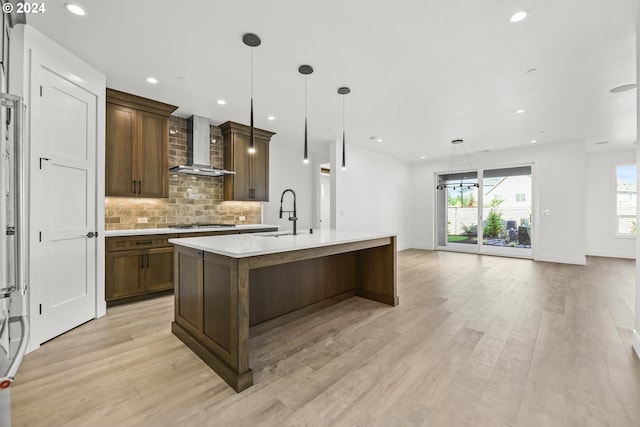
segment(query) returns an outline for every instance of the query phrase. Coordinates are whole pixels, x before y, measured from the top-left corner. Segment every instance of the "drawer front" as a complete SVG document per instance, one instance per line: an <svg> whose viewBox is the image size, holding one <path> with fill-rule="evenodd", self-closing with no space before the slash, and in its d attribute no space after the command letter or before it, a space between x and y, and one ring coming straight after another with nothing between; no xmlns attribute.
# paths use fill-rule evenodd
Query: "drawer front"
<svg viewBox="0 0 640 427"><path fill-rule="evenodd" d="M128 250L153 248L164 247L168 247L172 246L168 241L168 240L177 236L172 234L170 235L158 235L138 236L116 237L107 237L105 245L106 247L106 251L110 252Z"/></svg>

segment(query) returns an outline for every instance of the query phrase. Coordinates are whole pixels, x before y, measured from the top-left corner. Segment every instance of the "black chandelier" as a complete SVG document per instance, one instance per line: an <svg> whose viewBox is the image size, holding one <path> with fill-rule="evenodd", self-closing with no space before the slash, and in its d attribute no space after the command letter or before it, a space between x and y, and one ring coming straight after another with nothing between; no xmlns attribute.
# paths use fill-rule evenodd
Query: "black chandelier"
<svg viewBox="0 0 640 427"><path fill-rule="evenodd" d="M464 177L462 177L459 182L449 182L441 183L437 184L436 189L439 190L444 190L450 188L454 190L458 189L462 190L466 189L479 188L479 184L477 182L471 183L464 183ZM451 173L454 168L456 149L457 145L461 145L467 161L470 170L473 169L467 152L464 146L464 143L462 139L455 139L451 141L453 146L452 153L449 163L449 167L448 172Z"/></svg>

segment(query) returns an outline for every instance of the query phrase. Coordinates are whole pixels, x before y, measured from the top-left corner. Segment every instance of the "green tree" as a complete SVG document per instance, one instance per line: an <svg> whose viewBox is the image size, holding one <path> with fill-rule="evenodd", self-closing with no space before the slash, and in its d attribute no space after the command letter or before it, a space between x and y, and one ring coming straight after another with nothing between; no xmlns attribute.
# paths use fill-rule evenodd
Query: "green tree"
<svg viewBox="0 0 640 427"><path fill-rule="evenodd" d="M483 228L483 232L484 236L489 237L497 237L503 233L502 218L502 213L499 209L499 205L505 200L503 199L494 198L490 204L491 207L487 218L485 227Z"/></svg>

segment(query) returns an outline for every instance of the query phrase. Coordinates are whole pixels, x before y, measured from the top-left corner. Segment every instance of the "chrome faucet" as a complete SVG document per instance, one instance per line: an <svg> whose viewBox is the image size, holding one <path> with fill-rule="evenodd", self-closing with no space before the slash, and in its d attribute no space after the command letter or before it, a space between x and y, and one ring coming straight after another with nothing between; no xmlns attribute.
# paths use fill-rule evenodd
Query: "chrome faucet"
<svg viewBox="0 0 640 427"><path fill-rule="evenodd" d="M296 196L295 192L291 189L285 189L281 196L279 214L279 218L283 218L283 212L289 213L289 221L293 221L293 235L297 235L297 223L298 217L297 219L296 200ZM293 211L284 211L282 207L284 196L286 192L291 192L293 196Z"/></svg>

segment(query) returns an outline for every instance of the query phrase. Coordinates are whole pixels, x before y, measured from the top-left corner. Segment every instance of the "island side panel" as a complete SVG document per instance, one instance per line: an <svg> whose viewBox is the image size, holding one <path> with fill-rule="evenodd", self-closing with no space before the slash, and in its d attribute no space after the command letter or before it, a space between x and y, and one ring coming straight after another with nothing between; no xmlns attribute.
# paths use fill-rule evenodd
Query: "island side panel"
<svg viewBox="0 0 640 427"><path fill-rule="evenodd" d="M174 263L174 285L175 307L175 320L184 326L195 328L195 330L201 330L202 326L202 276L203 272L202 263L202 251L186 248L180 248L175 248Z"/></svg>
<svg viewBox="0 0 640 427"><path fill-rule="evenodd" d="M248 283L240 284L239 260L183 247L177 245L175 249L175 273L176 316L172 326L173 333L206 363L226 382L239 393L253 384L253 374L248 365L248 291L241 291L248 288ZM242 327L247 331L239 331ZM243 322L242 316L247 317Z"/></svg>
<svg viewBox="0 0 640 427"><path fill-rule="evenodd" d="M397 294L396 267L396 237L393 236L388 245L362 250L357 252L356 265L357 276L356 281L357 285L356 294L358 296L394 306L400 302Z"/></svg>
<svg viewBox="0 0 640 427"><path fill-rule="evenodd" d="M208 253L204 260L203 295L203 331L206 336L217 343L227 352L231 353L232 341L232 328L231 324L232 316L232 293L233 283L232 276L236 275L235 260L224 257L211 256Z"/></svg>
<svg viewBox="0 0 640 427"><path fill-rule="evenodd" d="M354 269L356 258L352 252L334 255L251 269L249 273L250 293L250 325L252 326L324 300L346 293L354 288L356 273Z"/></svg>
<svg viewBox="0 0 640 427"><path fill-rule="evenodd" d="M234 303L235 313L232 309L232 331L233 329L232 341L237 359L238 385L237 391L243 390L249 387L253 384L253 373L249 366L250 313L249 305L250 303L249 264L247 259L241 259L237 261L237 275L234 290L236 291Z"/></svg>

